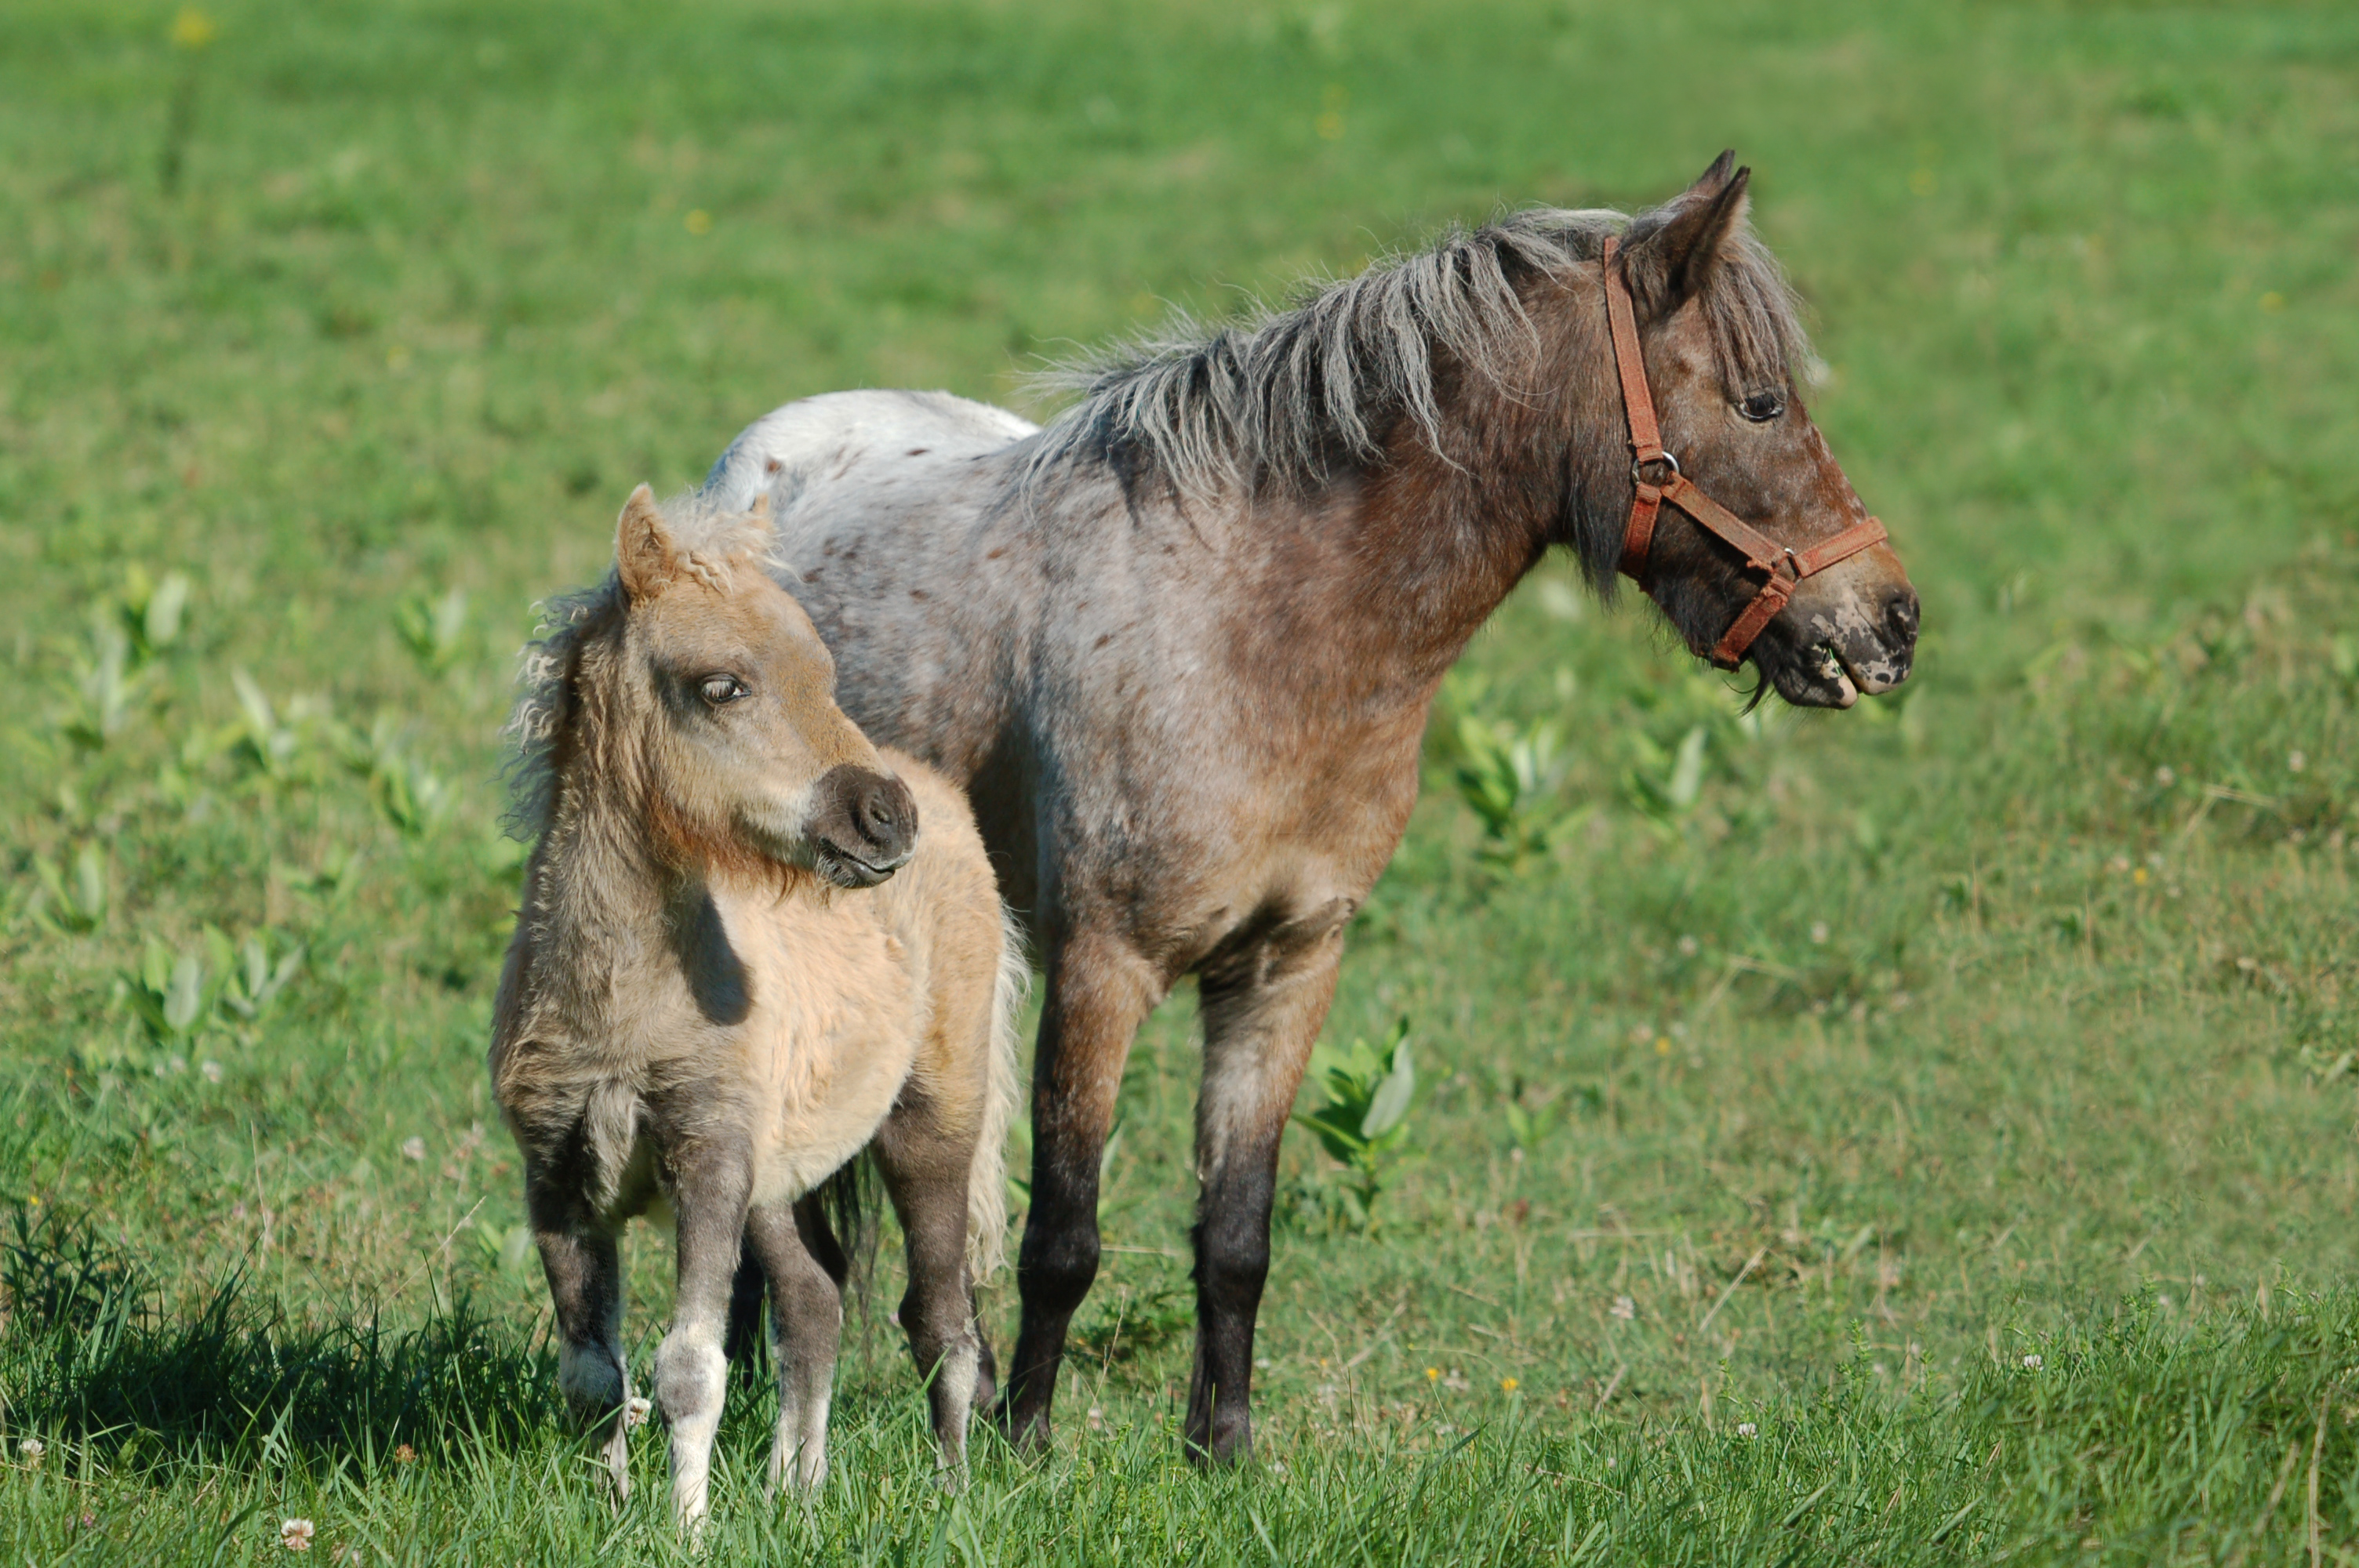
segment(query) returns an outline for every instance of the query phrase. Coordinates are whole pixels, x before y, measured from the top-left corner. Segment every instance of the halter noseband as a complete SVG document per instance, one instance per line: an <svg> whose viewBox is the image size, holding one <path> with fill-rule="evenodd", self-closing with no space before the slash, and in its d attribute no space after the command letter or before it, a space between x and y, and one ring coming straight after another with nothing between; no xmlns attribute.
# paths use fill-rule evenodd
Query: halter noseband
<svg viewBox="0 0 2359 1568"><path fill-rule="evenodd" d="M1630 435L1635 495L1618 569L1643 584L1658 510L1669 503L1746 556L1745 570L1763 572L1767 579L1711 651L1693 649L1721 669L1735 669L1757 635L1787 604L1800 581L1888 538L1885 526L1874 516L1802 552L1774 542L1711 499L1683 475L1675 458L1663 448L1639 345L1632 297L1622 270L1614 265L1619 241L1606 238L1601 261L1613 344ZM1647 473L1657 469L1669 471L1666 482L1650 483Z"/></svg>

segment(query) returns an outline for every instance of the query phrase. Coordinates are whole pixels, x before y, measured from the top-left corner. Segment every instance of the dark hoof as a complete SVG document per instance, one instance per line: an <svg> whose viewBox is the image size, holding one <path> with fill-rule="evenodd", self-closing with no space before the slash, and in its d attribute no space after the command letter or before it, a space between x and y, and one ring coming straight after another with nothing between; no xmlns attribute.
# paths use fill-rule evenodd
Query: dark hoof
<svg viewBox="0 0 2359 1568"><path fill-rule="evenodd" d="M1015 1390L1003 1390L992 1407L993 1423L1018 1455L1027 1458L1045 1456L1052 1445L1049 1423L1045 1412L1026 1413L1018 1410Z"/></svg>
<svg viewBox="0 0 2359 1568"><path fill-rule="evenodd" d="M1249 1463L1254 1455L1250 1426L1241 1422L1230 1430L1213 1433L1208 1444L1201 1434L1190 1433L1184 1441L1185 1452L1191 1464L1200 1469L1227 1468Z"/></svg>

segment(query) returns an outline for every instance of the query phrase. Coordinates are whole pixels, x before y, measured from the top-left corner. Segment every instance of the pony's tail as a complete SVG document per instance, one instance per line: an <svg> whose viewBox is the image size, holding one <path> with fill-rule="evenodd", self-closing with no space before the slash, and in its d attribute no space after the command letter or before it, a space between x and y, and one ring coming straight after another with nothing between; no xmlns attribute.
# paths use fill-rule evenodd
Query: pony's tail
<svg viewBox="0 0 2359 1568"><path fill-rule="evenodd" d="M1001 912L1001 942L993 997L985 1065L985 1091L981 1124L968 1186L968 1264L971 1280L981 1283L1004 1262L1006 1221L1006 1141L1016 1105L1016 1032L1018 1016L1030 983L1030 970L1020 932L1003 904Z"/></svg>

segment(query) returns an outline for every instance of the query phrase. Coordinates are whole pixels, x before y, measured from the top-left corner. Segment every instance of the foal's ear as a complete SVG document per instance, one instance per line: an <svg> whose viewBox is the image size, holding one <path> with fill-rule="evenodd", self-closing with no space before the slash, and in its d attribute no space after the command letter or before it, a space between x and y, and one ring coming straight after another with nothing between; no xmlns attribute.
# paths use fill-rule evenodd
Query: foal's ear
<svg viewBox="0 0 2359 1568"><path fill-rule="evenodd" d="M678 551L648 485L642 483L631 493L618 519L616 547L617 572L626 595L636 602L658 595L678 572Z"/></svg>
<svg viewBox="0 0 2359 1568"><path fill-rule="evenodd" d="M1749 168L1733 168L1734 156L1733 149L1724 152L1674 204L1676 211L1647 242L1650 268L1658 286L1653 302L1658 314L1669 315L1702 291L1723 246L1745 221L1749 206Z"/></svg>

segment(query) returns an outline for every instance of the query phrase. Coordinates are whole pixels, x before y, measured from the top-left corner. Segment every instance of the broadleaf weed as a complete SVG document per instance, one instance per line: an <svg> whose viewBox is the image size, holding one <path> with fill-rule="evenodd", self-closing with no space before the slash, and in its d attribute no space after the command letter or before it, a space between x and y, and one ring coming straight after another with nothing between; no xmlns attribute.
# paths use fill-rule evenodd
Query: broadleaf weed
<svg viewBox="0 0 2359 1568"><path fill-rule="evenodd" d="M1294 1119L1313 1132L1324 1152L1343 1167L1343 1182L1335 1191L1343 1218L1363 1232L1375 1227L1376 1201L1394 1177L1408 1133L1408 1114L1417 1087L1408 1018L1402 1018L1380 1047L1356 1038L1342 1051L1323 1044L1313 1049L1309 1076L1323 1094L1321 1103Z"/></svg>

